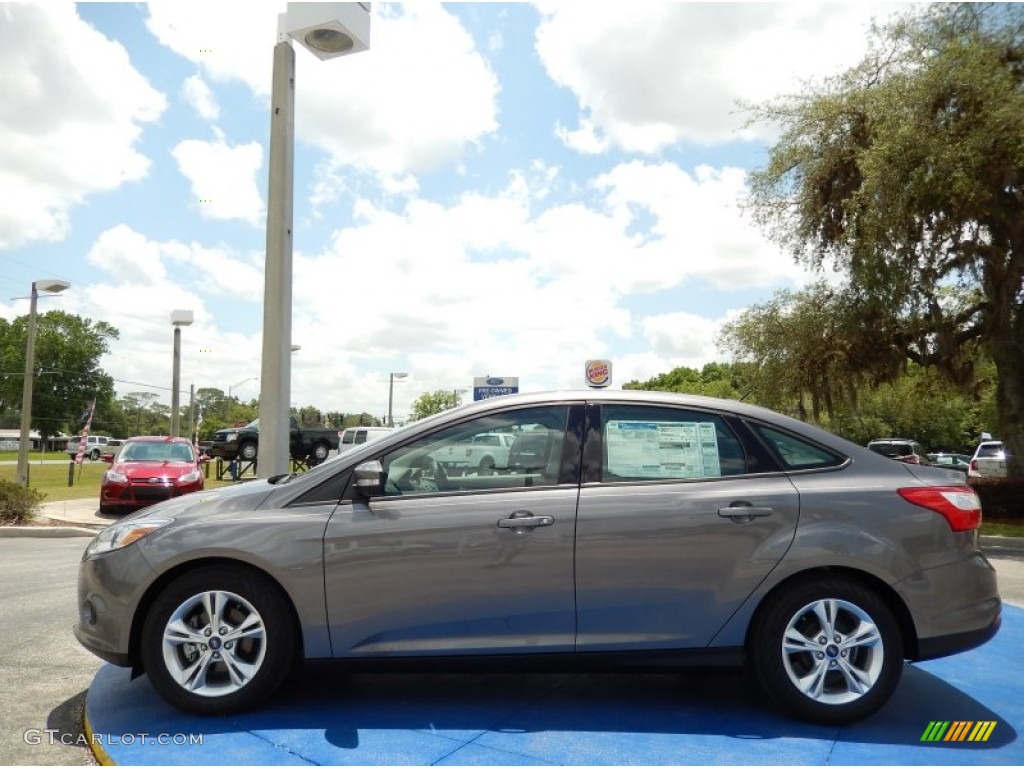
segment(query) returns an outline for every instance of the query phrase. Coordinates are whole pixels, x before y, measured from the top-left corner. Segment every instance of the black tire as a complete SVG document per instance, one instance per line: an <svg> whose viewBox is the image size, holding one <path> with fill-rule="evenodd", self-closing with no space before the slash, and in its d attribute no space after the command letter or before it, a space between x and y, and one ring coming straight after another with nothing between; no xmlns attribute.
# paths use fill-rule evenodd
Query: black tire
<svg viewBox="0 0 1024 768"><path fill-rule="evenodd" d="M189 572L176 579L157 596L144 622L140 647L142 664L154 688L170 703L183 710L202 715L222 715L253 708L275 692L289 675L298 647L290 609L274 583L255 572L233 566L215 565ZM196 641L165 642L165 630L171 624L190 627L195 634ZM216 620L211 621L202 597L216 593L215 608ZM246 633L237 640L229 641L244 623L253 624L261 631ZM244 682L232 677L231 668L248 671L251 675ZM197 683L189 690L179 680L179 676Z"/></svg>
<svg viewBox="0 0 1024 768"><path fill-rule="evenodd" d="M842 724L859 720L875 712L889 700L900 679L904 663L902 633L889 607L878 594L860 583L839 577L825 577L796 583L771 596L756 617L749 638L749 655L760 685L770 697L800 718L817 723ZM826 636L821 617L831 618L832 638Z"/></svg>
<svg viewBox="0 0 1024 768"><path fill-rule="evenodd" d="M246 442L239 446L238 451L239 459L245 461L252 461L256 459L258 451L258 445L253 442Z"/></svg>
<svg viewBox="0 0 1024 768"><path fill-rule="evenodd" d="M89 456L90 460L95 461L99 460L101 453L99 449L94 448L89 452Z"/></svg>
<svg viewBox="0 0 1024 768"><path fill-rule="evenodd" d="M489 476L494 474L495 470L495 464L493 459L489 456L485 456L481 460L477 468L477 474L481 476Z"/></svg>
<svg viewBox="0 0 1024 768"><path fill-rule="evenodd" d="M323 443L317 443L313 448L311 456L313 465L319 464L326 460L330 451L330 445Z"/></svg>

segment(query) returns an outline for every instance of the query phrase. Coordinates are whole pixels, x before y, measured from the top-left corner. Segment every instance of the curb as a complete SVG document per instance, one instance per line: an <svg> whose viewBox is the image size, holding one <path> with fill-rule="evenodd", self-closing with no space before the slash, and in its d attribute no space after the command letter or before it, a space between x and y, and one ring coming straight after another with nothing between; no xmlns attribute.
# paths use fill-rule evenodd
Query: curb
<svg viewBox="0 0 1024 768"><path fill-rule="evenodd" d="M93 537L101 528L88 528L80 526L0 526L0 538L26 538L30 537L41 538Z"/></svg>

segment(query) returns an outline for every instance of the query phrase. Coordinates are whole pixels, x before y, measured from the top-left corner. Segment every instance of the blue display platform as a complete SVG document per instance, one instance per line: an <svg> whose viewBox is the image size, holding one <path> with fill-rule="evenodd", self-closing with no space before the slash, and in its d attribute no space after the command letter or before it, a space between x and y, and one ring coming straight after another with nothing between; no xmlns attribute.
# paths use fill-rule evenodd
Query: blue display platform
<svg viewBox="0 0 1024 768"><path fill-rule="evenodd" d="M991 642L971 652L908 667L893 699L880 713L865 721L842 728L807 725L776 712L750 681L737 672L705 671L670 674L351 674L321 664L296 676L285 690L260 711L224 718L202 718L183 714L161 700L144 676L132 681L128 670L103 665L87 696L86 718L98 758L105 764L162 765L566 765L773 764L814 765L1023 765L1024 747L1019 734L1024 728L1024 610L1006 605L1002 630ZM921 741L932 721L996 723L987 741Z"/></svg>

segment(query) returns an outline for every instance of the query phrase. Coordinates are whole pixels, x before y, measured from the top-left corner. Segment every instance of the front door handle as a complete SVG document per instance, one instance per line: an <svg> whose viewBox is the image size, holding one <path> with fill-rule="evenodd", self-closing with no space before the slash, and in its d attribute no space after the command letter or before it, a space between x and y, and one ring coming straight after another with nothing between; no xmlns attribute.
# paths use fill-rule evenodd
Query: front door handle
<svg viewBox="0 0 1024 768"><path fill-rule="evenodd" d="M749 522L756 517L762 517L770 515L774 512L774 508L768 507L754 506L746 502L735 502L728 507L718 509L718 516L729 518L736 522Z"/></svg>
<svg viewBox="0 0 1024 768"><path fill-rule="evenodd" d="M509 518L501 519L496 524L500 528L512 529L514 533L523 534L529 529L540 527L549 526L554 523L554 517L544 515L536 516L525 510L516 510Z"/></svg>

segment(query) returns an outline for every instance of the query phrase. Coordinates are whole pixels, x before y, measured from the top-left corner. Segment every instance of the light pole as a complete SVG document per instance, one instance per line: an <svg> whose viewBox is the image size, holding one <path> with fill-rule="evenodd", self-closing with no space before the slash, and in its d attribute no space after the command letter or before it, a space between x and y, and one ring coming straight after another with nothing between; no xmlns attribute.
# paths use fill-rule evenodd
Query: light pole
<svg viewBox="0 0 1024 768"><path fill-rule="evenodd" d="M286 13L279 15L278 41L274 49L270 133L262 360L261 371L259 476L264 478L288 472L291 360L292 284L295 54L290 41L294 39L322 60L366 50L369 46L370 17L369 3L288 3Z"/></svg>
<svg viewBox="0 0 1024 768"><path fill-rule="evenodd" d="M52 294L56 294L70 287L70 282L59 280L41 280L32 282L30 298L30 308L28 321L25 368L23 384L23 396L18 454L17 475L18 484L28 487L28 458L34 377L36 323L38 292L41 291Z"/></svg>
<svg viewBox="0 0 1024 768"><path fill-rule="evenodd" d="M180 359L181 327L191 325L193 321L193 312L189 310L172 310L171 315L171 322L174 327L172 387L170 433L170 437L178 437L180 430Z"/></svg>
<svg viewBox="0 0 1024 768"><path fill-rule="evenodd" d="M388 416L388 422L387 426L392 427L394 426L392 413L393 405L393 388L395 379L404 379L408 374L404 372L389 374L389 393Z"/></svg>
<svg viewBox="0 0 1024 768"><path fill-rule="evenodd" d="M453 390L454 407L458 407L461 403L460 396L469 390L466 388L457 388Z"/></svg>
<svg viewBox="0 0 1024 768"><path fill-rule="evenodd" d="M250 381L257 380L260 378L253 375L253 377L249 377L235 384L229 386L228 391L228 398L230 399L232 395L233 390L237 388Z"/></svg>

